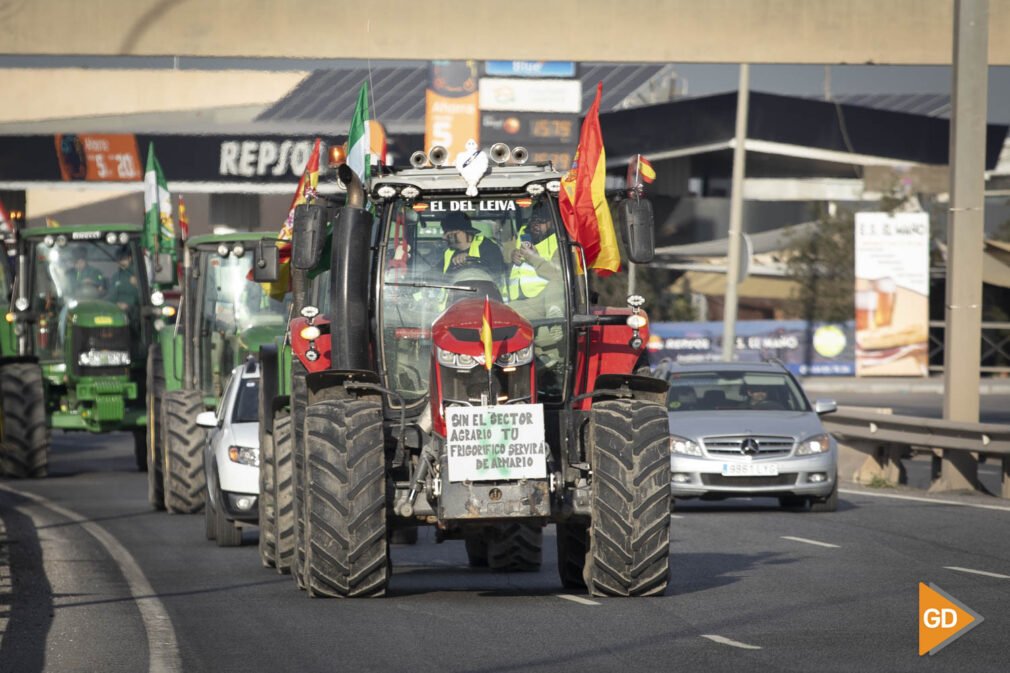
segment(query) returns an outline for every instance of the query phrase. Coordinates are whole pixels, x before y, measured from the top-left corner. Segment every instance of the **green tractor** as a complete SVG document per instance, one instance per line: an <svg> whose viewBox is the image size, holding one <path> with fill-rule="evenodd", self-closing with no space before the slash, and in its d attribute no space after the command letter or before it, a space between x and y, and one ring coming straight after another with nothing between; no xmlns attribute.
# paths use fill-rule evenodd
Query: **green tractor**
<svg viewBox="0 0 1010 673"><path fill-rule="evenodd" d="M277 278L277 259L274 234L245 232L198 236L187 240L183 248L183 273L180 282L181 298L178 318L174 326L160 329L147 354L147 437L148 497L152 507L175 513L196 513L204 506L206 477L203 462L204 430L195 423L198 413L215 408L231 370L284 333L290 308L290 295L273 295L264 290L264 286L251 279L255 259L269 258L271 276Z"/></svg>
<svg viewBox="0 0 1010 673"><path fill-rule="evenodd" d="M26 229L19 234L12 310L6 314L6 324L0 331L0 395L3 409L3 473L13 477L41 477L47 475L52 429L93 432L128 431L134 433L137 467L146 469L143 359L161 319L161 294L151 292L146 273L142 272L141 227L130 225L91 225Z"/></svg>

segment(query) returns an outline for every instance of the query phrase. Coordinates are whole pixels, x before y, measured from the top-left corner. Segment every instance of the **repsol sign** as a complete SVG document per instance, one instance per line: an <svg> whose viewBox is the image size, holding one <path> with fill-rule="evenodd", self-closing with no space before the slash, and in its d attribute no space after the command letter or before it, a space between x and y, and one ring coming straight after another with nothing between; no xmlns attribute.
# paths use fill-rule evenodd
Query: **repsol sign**
<svg viewBox="0 0 1010 673"><path fill-rule="evenodd" d="M287 176L299 179L308 163L315 140L295 140L235 139L222 141L220 145L218 168L220 177L240 176L246 178L255 178Z"/></svg>

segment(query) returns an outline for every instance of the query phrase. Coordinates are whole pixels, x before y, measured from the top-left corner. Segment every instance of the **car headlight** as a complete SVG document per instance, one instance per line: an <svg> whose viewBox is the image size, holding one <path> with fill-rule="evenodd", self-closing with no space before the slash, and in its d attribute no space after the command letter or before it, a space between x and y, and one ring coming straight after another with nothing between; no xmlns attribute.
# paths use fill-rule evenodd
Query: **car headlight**
<svg viewBox="0 0 1010 673"><path fill-rule="evenodd" d="M80 366L87 367L105 367L126 366L130 364L131 360L129 352L125 351L99 350L93 348L80 354L78 362Z"/></svg>
<svg viewBox="0 0 1010 673"><path fill-rule="evenodd" d="M697 443L691 440L677 436L671 435L670 440L670 450L673 454L694 456L699 457L703 457L702 449Z"/></svg>
<svg viewBox="0 0 1010 673"><path fill-rule="evenodd" d="M259 466L259 460L258 449L245 447L234 446L230 446L228 452L229 460L236 463L246 465L255 466Z"/></svg>
<svg viewBox="0 0 1010 673"><path fill-rule="evenodd" d="M796 455L807 455L823 453L828 451L830 447L830 440L828 434L819 434L803 440L798 447Z"/></svg>

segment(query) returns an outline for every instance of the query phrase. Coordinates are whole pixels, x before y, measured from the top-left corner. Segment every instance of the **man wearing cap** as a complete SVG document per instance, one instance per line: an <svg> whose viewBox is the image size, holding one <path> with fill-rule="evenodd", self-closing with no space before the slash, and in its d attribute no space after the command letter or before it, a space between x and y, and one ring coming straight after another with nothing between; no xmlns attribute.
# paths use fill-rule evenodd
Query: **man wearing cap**
<svg viewBox="0 0 1010 673"><path fill-rule="evenodd" d="M71 294L80 294L91 297L105 293L105 279L101 271L88 263L86 247L74 247L71 254L73 265L68 274Z"/></svg>
<svg viewBox="0 0 1010 673"><path fill-rule="evenodd" d="M527 225L521 227L511 256L512 268L510 273L508 294L511 301L535 297L541 294L552 280L559 280L560 270L557 259L558 241L551 214L546 208L539 208L534 210Z"/></svg>
<svg viewBox="0 0 1010 673"><path fill-rule="evenodd" d="M139 305L140 294L137 277L131 268L132 255L129 247L124 246L117 251L117 259L118 269L112 279L110 287L108 299L114 303L121 309L125 311L130 311Z"/></svg>
<svg viewBox="0 0 1010 673"><path fill-rule="evenodd" d="M449 247L444 254L443 273L447 276L465 268L480 267L489 273L496 283L500 283L504 275L505 265L501 250L494 241L486 237L473 227L467 215L457 210L446 214L441 224L443 231L443 237Z"/></svg>

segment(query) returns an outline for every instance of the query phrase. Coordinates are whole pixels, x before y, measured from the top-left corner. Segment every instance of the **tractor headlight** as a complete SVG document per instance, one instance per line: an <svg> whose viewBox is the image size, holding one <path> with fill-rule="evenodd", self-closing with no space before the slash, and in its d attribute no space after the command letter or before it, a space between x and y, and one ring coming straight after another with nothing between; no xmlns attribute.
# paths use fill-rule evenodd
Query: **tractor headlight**
<svg viewBox="0 0 1010 673"><path fill-rule="evenodd" d="M465 354L459 354L436 347L436 356L438 361L441 365L457 369L470 369L479 364L483 364L483 356L473 356Z"/></svg>
<svg viewBox="0 0 1010 673"><path fill-rule="evenodd" d="M105 350L93 349L80 353L78 361L80 366L85 367L111 367L126 366L130 364L131 360L129 352L125 351Z"/></svg>
<svg viewBox="0 0 1010 673"><path fill-rule="evenodd" d="M497 358L496 363L501 366L516 366L528 364L533 360L533 348L532 344L517 351L502 354Z"/></svg>
<svg viewBox="0 0 1010 673"><path fill-rule="evenodd" d="M302 329L299 334L300 337L308 341L316 341L321 335L321 331L319 327L314 325L310 325Z"/></svg>

